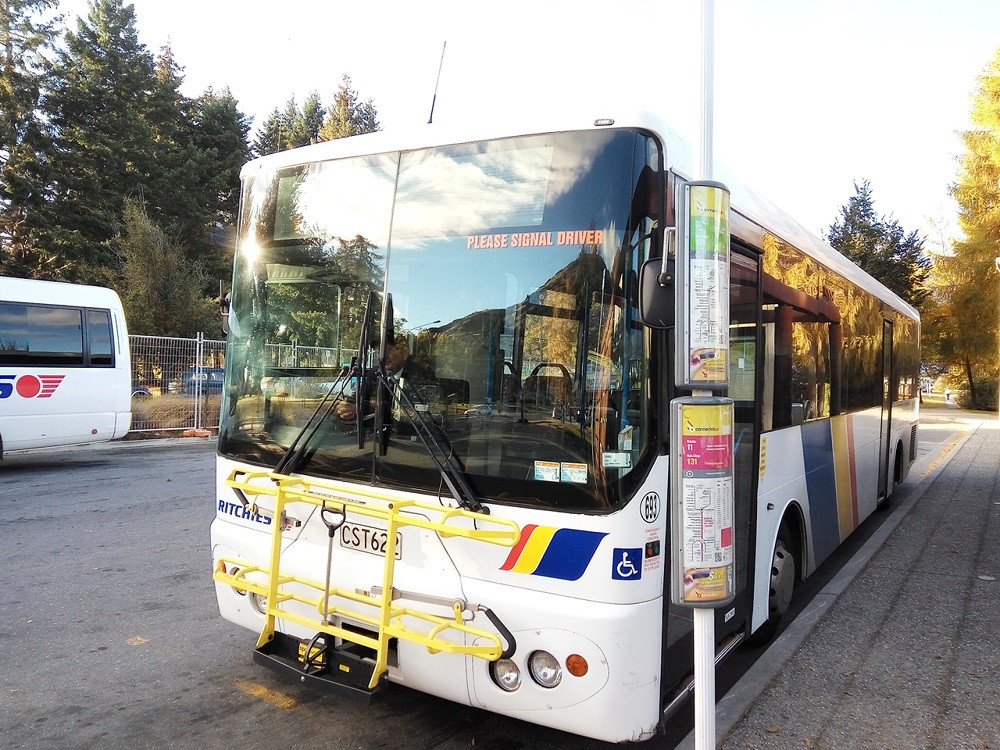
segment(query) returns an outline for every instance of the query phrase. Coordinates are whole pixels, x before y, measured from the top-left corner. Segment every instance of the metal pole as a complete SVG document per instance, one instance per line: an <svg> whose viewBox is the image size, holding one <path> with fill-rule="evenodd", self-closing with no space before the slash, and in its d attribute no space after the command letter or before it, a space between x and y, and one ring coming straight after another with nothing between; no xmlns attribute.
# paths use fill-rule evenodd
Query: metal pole
<svg viewBox="0 0 1000 750"><path fill-rule="evenodd" d="M715 636L715 610L710 608L695 608L693 613L695 700L695 750L713 750L716 744L715 699L715 667L714 658ZM713 66L714 0L702 0L702 44L703 48L701 74L701 124L700 173L696 176L702 180L710 180L712 176L713 146L712 140L713 122ZM695 396L710 395L710 392L694 391Z"/></svg>
<svg viewBox="0 0 1000 750"><path fill-rule="evenodd" d="M194 429L200 429L202 420L202 400L205 389L202 380L202 375L204 371L203 362L203 333L198 331L196 339L195 366L194 411Z"/></svg>
<svg viewBox="0 0 1000 750"><path fill-rule="evenodd" d="M703 49L701 73L701 129L700 168L698 180L712 180L713 173L714 81L714 0L702 0L702 41Z"/></svg>

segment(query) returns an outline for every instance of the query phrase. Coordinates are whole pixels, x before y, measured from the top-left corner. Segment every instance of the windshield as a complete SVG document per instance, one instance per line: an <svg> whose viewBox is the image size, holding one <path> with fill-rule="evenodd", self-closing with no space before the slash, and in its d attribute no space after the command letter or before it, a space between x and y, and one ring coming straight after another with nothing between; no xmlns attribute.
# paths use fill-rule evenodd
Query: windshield
<svg viewBox="0 0 1000 750"><path fill-rule="evenodd" d="M635 131L611 130L509 139L314 163L274 171L260 170L245 180L231 307L220 453L256 464L274 467L318 407L324 417L310 433L294 469L303 473L440 492L443 480L421 434L430 436L483 500L587 511L618 508L640 479L651 457L654 434L650 396L648 337L636 315L636 274L657 240L655 207L663 204L659 148L653 138ZM370 369L350 369L352 361L372 368L381 355L389 386L377 385ZM374 322L363 335L366 311Z"/></svg>

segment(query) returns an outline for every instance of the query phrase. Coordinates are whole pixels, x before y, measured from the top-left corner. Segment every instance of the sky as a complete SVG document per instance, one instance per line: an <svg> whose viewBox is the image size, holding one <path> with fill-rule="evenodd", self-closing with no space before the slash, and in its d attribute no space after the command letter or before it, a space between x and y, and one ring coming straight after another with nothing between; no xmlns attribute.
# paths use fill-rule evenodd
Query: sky
<svg viewBox="0 0 1000 750"><path fill-rule="evenodd" d="M383 131L426 124L436 86L433 122L461 123L480 118L515 119L535 111L574 103L618 105L660 111L693 146L698 144L701 108L701 2L697 0L506 0L502 3L455 0L339 0L133 0L140 39L154 54L169 43L186 79L181 91L189 96L228 87L256 125L294 96L299 104L314 90L328 106L346 72L362 100L373 99ZM956 208L949 195L963 148L958 133L967 128L977 80L1000 47L1000 1L980 0L714 0L714 158L811 231L824 237L862 180L870 181L876 213L896 219L905 231L919 230L930 247L955 232ZM86 13L88 0L61 0L60 10L70 18Z"/></svg>

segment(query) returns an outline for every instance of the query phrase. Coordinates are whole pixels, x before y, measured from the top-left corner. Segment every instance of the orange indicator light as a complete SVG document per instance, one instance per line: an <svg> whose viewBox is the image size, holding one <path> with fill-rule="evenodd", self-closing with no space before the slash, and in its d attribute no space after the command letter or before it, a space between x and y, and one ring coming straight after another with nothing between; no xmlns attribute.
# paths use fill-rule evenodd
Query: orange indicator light
<svg viewBox="0 0 1000 750"><path fill-rule="evenodd" d="M589 666L586 660L583 656L576 654L571 654L566 661L566 668L569 673L574 676L579 677L586 675L589 669Z"/></svg>

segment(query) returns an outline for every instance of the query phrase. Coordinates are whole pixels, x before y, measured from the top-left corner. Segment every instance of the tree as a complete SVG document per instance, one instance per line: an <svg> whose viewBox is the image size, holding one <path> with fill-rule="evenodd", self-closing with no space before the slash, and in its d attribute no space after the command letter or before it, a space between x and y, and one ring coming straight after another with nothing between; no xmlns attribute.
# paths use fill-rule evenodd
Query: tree
<svg viewBox="0 0 1000 750"><path fill-rule="evenodd" d="M350 76L344 73L340 87L335 96L333 105L328 109L319 134L320 140L330 140L365 133L375 132L380 129L376 109L371 98L363 102L358 102L358 93L352 88Z"/></svg>
<svg viewBox="0 0 1000 750"><path fill-rule="evenodd" d="M47 207L43 229L51 252L59 259L50 270L52 276L81 281L106 281L106 271L113 263L111 242L120 229L124 198L131 196L138 198L149 191L149 178L158 148L147 117L156 82L153 57L138 39L133 5L124 5L122 0L90 0L88 19L78 19L76 32L68 31L56 63L55 85L47 101L57 133L53 195Z"/></svg>
<svg viewBox="0 0 1000 750"><path fill-rule="evenodd" d="M313 92L306 99L299 117L297 131L301 132L300 137L302 141L301 145L319 142L320 138L319 134L324 120L324 112L322 102L318 92Z"/></svg>
<svg viewBox="0 0 1000 750"><path fill-rule="evenodd" d="M969 406L981 409L995 409L997 405L998 351L998 316L1000 312L1000 279L996 262L1000 255L1000 101L1000 48L980 76L971 114L973 128L961 134L966 151L960 156L958 178L952 192L959 206L959 222L964 238L953 243L953 254L942 256L935 265L938 321L933 345L938 355L961 369L969 394Z"/></svg>
<svg viewBox="0 0 1000 750"><path fill-rule="evenodd" d="M211 253L210 222L212 198L204 180L209 170L206 153L197 144L193 112L196 104L179 92L183 81L183 69L176 61L169 46L163 48L154 63L154 77L146 107L142 117L152 137L148 162L143 169L143 184L141 198L146 209L167 233L177 238L184 248L189 259L200 259Z"/></svg>
<svg viewBox="0 0 1000 750"><path fill-rule="evenodd" d="M895 218L876 216L872 190L867 180L860 185L854 184L856 193L841 210L841 218L830 227L827 238L832 246L905 300L919 308L929 294L927 283L931 262L923 250L923 241L915 230L906 234Z"/></svg>
<svg viewBox="0 0 1000 750"><path fill-rule="evenodd" d="M54 48L58 18L43 22L40 17L57 6L57 0L0 0L0 274L35 277L45 265L45 255L29 222L32 213L44 205L47 195L46 158L51 148L51 132L46 118L40 110L43 92L49 84L51 68L47 53Z"/></svg>
<svg viewBox="0 0 1000 750"><path fill-rule="evenodd" d="M278 109L274 108L267 117L259 128L251 148L253 154L258 157L277 152L282 150L281 143L282 119Z"/></svg>
<svg viewBox="0 0 1000 750"><path fill-rule="evenodd" d="M78 19L76 32L69 32L56 64L54 85L47 102L55 132L56 157L50 183L51 196L39 229L57 262L50 267L48 276L78 281L108 282L115 272L117 238L124 232L124 204L128 198L140 202L152 221L184 249L185 262L199 262L215 276L204 291L211 295L217 288L214 281L230 276L232 226L238 209L239 169L249 156L246 138L250 123L228 90L218 97L210 91L193 100L180 93L185 76L169 45L155 58L138 39L133 6L121 0L90 0L88 18Z"/></svg>
<svg viewBox="0 0 1000 750"><path fill-rule="evenodd" d="M307 98L301 109L293 96L286 102L284 110L280 111L276 108L272 111L262 126L254 143L253 152L259 156L311 144L321 140L320 131L323 120L323 106L318 93L313 92Z"/></svg>
<svg viewBox="0 0 1000 750"><path fill-rule="evenodd" d="M351 86L351 78L345 73L333 104L324 112L319 94L313 91L300 109L293 96L287 101L283 110L273 109L261 125L254 140L252 151L255 155L260 156L313 143L380 130L376 110L371 98L363 102L358 102L358 93Z"/></svg>
<svg viewBox="0 0 1000 750"><path fill-rule="evenodd" d="M210 89L193 101L191 114L195 146L203 153L202 171L198 181L202 188L210 226L213 251L206 265L206 270L212 278L227 278L231 275L234 229L237 220L240 188L240 170L251 154L247 139L251 124L250 118L239 110L237 101L229 89L225 87L219 94Z"/></svg>
<svg viewBox="0 0 1000 750"><path fill-rule="evenodd" d="M203 290L207 284L201 265L189 262L183 247L152 221L139 201L130 199L125 202L122 231L115 239L119 269L119 273L113 284L121 297L131 332L140 334L181 337L190 337L201 331L216 330L220 324L217 304L204 296Z"/></svg>

